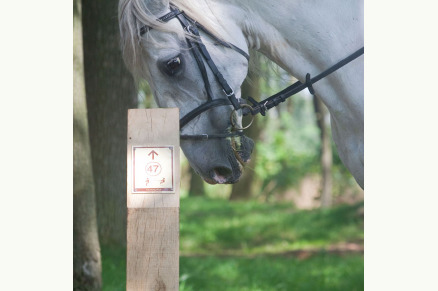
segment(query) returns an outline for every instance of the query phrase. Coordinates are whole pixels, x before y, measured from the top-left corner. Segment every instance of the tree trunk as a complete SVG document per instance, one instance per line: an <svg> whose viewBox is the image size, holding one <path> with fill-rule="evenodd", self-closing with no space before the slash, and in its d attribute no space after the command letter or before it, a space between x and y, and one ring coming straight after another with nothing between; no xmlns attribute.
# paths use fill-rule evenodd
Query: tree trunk
<svg viewBox="0 0 438 291"><path fill-rule="evenodd" d="M120 41L117 17L118 13L118 0L99 1L91 0L83 0L83 20L85 75L90 137L97 204L97 213L100 239L102 244L113 243L120 245L126 245L126 160L127 112L128 108L137 108L137 95L132 78L124 66L119 45Z"/></svg>
<svg viewBox="0 0 438 291"><path fill-rule="evenodd" d="M229 200L243 200L248 199L253 196L255 187L254 183L255 179L255 163L257 156L257 152L255 146L251 157L251 161L246 165L245 170L239 182L233 185ZM241 95L243 99L249 96L253 97L256 100L260 100L260 77L257 73L253 73L252 68L250 68L247 78L243 83L241 89L242 94ZM261 127L256 116L253 123L249 128L245 130L245 135L246 135L255 141L259 138ZM260 66L260 57L254 52L251 56L254 62L249 64L256 67Z"/></svg>
<svg viewBox="0 0 438 291"><path fill-rule="evenodd" d="M81 14L81 4L80 0L74 0L73 4L74 11L73 32L74 48L73 55L74 75L73 82L74 88L73 133L74 143L73 164L74 168L73 185L73 255L73 278L74 290L100 290L102 282L101 277L101 260L96 217L95 196L89 139L86 100L84 79Z"/></svg>
<svg viewBox="0 0 438 291"><path fill-rule="evenodd" d="M190 167L191 178L190 179L189 196L205 196L205 191L204 182L202 178Z"/></svg>
<svg viewBox="0 0 438 291"><path fill-rule="evenodd" d="M320 154L320 160L322 175L322 179L321 186L322 184L321 199L321 207L326 208L332 206L332 157L331 138L329 132L327 123L328 117L328 110L322 102L317 96L313 96L314 109L316 116L317 124L320 130L321 145Z"/></svg>

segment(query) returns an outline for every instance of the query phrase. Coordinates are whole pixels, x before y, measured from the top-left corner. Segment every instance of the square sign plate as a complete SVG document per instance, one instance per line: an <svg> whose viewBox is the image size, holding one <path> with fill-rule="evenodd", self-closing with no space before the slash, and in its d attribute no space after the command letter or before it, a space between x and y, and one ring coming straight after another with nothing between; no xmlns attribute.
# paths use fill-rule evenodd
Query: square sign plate
<svg viewBox="0 0 438 291"><path fill-rule="evenodd" d="M132 193L175 193L174 184L174 179L175 175L174 170L174 147L172 146L146 147L134 146L132 148L133 181L132 185L133 185Z"/></svg>

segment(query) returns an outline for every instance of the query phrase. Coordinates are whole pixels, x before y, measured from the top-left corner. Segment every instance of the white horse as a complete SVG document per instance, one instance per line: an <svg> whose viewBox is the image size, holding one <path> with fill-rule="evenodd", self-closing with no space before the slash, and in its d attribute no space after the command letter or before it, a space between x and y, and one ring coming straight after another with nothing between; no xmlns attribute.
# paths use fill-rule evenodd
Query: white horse
<svg viewBox="0 0 438 291"><path fill-rule="evenodd" d="M247 52L251 48L259 51L299 80L304 83L307 74L316 75L364 46L363 27L363 1L329 0L325 1L299 0L174 0L169 4L169 0L120 0L119 18L124 58L128 67L135 77L147 79L152 88L157 104L161 107L179 107L182 116L206 102L208 98L202 74L185 39L194 36L184 30L176 17L165 22L156 19L171 12L170 4L174 5L217 37ZM321 98L331 113L331 124L333 137L342 161L362 188L364 184L364 136L363 55L325 78L313 84L315 94ZM208 140L182 140L181 145L192 167L209 183L234 183L240 178L243 163L247 162L253 145L242 136ZM248 63L241 53L217 44L215 39L201 31L201 38L218 69L235 93L236 98L240 98L240 87L247 74ZM231 131L229 117L233 106L220 106L198 115L182 129L182 134L222 133ZM227 98L209 66L205 66L214 99ZM139 31L145 26L149 27L144 34Z"/></svg>

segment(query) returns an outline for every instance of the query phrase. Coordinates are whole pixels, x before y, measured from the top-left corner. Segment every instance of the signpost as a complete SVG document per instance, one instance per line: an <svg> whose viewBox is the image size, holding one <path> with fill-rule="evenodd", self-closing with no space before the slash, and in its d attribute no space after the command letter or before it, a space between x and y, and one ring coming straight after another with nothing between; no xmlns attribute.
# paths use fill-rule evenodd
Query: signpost
<svg viewBox="0 0 438 291"><path fill-rule="evenodd" d="M176 107L171 109L133 109L128 111L127 169L127 206L128 210L127 225L127 281L126 290L131 291L143 290L166 291L179 290L179 198L180 176L179 111Z"/></svg>

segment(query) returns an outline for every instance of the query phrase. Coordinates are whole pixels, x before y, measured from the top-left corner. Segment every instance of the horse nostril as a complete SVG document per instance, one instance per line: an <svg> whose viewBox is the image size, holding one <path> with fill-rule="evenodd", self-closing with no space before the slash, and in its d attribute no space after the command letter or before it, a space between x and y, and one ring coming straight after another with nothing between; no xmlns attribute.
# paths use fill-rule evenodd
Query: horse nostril
<svg viewBox="0 0 438 291"><path fill-rule="evenodd" d="M232 175L232 170L228 168L224 167L218 167L214 169L214 172L218 175L223 176L227 176Z"/></svg>
<svg viewBox="0 0 438 291"><path fill-rule="evenodd" d="M217 167L213 169L212 173L212 177L216 182L221 184L226 183L232 178L232 175L233 173L231 169L226 167Z"/></svg>

